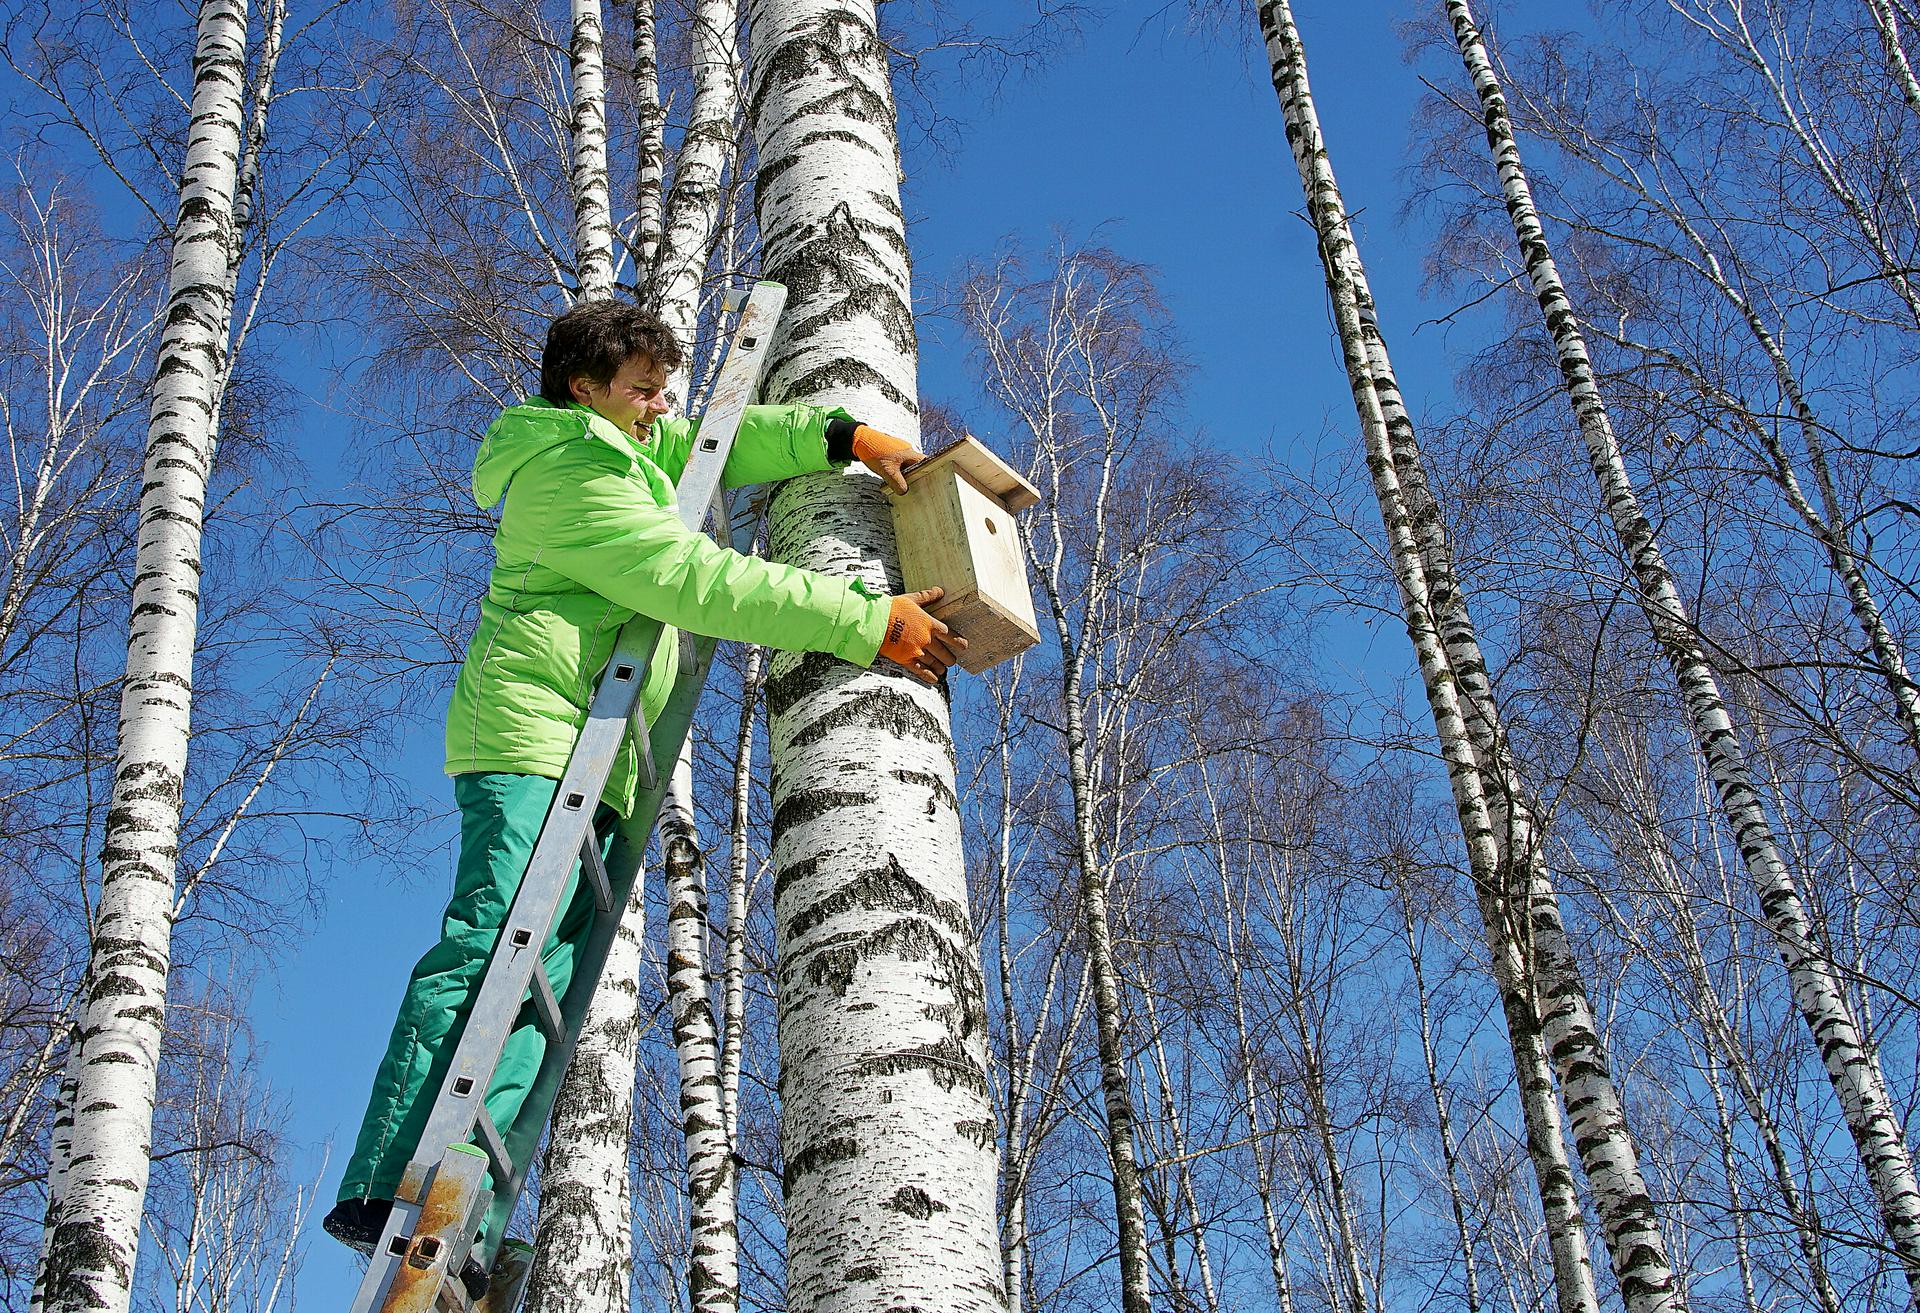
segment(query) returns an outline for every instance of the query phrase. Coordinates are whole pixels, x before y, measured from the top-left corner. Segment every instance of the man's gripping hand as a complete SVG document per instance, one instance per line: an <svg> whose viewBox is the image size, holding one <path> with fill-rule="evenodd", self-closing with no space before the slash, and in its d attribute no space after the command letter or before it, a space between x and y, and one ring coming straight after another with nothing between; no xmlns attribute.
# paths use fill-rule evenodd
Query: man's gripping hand
<svg viewBox="0 0 1920 1313"><path fill-rule="evenodd" d="M943 596L943 589L936 587L911 594L894 596L891 601L886 633L878 654L895 662L916 678L927 684L935 684L968 646L967 641L923 609Z"/></svg>
<svg viewBox="0 0 1920 1313"><path fill-rule="evenodd" d="M862 423L855 428L852 439L852 455L871 471L883 479L894 492L903 493L907 490L902 470L926 457L914 444Z"/></svg>

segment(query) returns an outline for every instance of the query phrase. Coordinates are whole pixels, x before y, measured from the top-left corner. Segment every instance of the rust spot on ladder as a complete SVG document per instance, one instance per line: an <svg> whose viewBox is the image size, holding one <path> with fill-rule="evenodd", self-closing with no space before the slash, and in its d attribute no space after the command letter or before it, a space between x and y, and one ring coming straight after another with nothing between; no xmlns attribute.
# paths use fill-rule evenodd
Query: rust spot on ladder
<svg viewBox="0 0 1920 1313"><path fill-rule="evenodd" d="M437 1173L428 1191L412 1237L408 1239L406 1255L399 1265L380 1313L432 1313L442 1286L449 1279L449 1260L454 1248L452 1241L465 1219L465 1207L458 1181L443 1173Z"/></svg>

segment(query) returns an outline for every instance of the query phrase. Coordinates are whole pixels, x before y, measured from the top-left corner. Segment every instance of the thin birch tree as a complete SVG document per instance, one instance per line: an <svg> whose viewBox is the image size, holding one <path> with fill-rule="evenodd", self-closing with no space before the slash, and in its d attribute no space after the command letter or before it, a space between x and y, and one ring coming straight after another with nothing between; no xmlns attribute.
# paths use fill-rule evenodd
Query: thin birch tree
<svg viewBox="0 0 1920 1313"><path fill-rule="evenodd" d="M536 1250L523 1302L530 1313L621 1313L629 1307L632 1269L630 1158L634 1081L639 1039L638 980L644 930L645 884L643 869L636 877L612 944L581 1024L581 1034L556 1096L547 1146L542 1159ZM600 0L572 0L570 44L569 187L574 208L575 302L604 299L613 293L615 256L608 155L603 19Z"/></svg>
<svg viewBox="0 0 1920 1313"><path fill-rule="evenodd" d="M773 761L774 849L788 1307L798 1313L921 1306L959 1312L1005 1308L994 1199L995 1135L986 1075L984 987L963 875L952 743L944 694L893 671L861 672L824 656L781 654L773 660L766 691ZM915 339L899 178L899 151L886 50L868 0L757 0L749 6L749 117L758 147L755 206L768 276L790 288L789 310L769 360L769 396L842 405L863 420L910 439L919 433ZM776 559L856 578L878 593L895 592L899 573L879 482L857 473L810 475L783 485L772 500L769 539Z"/></svg>

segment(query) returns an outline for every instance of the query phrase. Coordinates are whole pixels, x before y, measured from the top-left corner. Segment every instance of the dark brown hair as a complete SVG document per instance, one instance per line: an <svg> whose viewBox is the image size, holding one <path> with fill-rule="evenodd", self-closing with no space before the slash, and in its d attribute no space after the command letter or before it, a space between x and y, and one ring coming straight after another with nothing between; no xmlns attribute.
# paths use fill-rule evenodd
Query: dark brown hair
<svg viewBox="0 0 1920 1313"><path fill-rule="evenodd" d="M551 323L541 361L540 395L557 406L571 403L570 380L583 376L596 385L603 385L629 360L643 355L669 373L684 363L684 353L670 328L655 315L627 302L607 298L578 303Z"/></svg>

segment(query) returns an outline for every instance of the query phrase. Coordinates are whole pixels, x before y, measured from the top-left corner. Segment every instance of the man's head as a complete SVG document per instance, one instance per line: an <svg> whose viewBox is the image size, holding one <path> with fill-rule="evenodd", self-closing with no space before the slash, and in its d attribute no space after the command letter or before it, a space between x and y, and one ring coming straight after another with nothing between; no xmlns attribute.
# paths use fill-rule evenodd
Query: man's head
<svg viewBox="0 0 1920 1313"><path fill-rule="evenodd" d="M578 401L629 433L641 432L668 409L665 394L666 374L684 363L684 353L671 331L659 318L629 303L607 299L579 303L551 324L541 362L541 395L556 406Z"/></svg>

